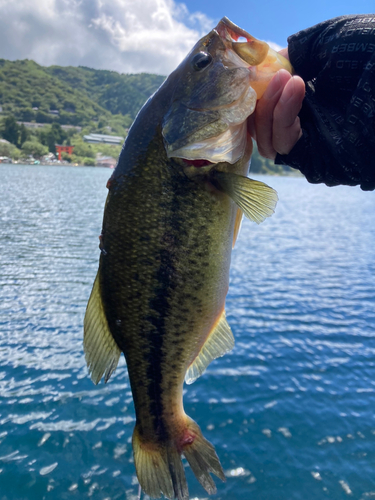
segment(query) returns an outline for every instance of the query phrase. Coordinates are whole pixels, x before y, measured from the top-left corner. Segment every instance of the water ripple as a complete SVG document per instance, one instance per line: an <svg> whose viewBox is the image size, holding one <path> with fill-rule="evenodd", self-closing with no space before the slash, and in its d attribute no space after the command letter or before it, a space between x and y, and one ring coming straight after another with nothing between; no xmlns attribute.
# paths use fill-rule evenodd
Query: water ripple
<svg viewBox="0 0 375 500"><path fill-rule="evenodd" d="M307 184L303 179L267 178L266 182L278 190L280 200L275 215L259 226L245 220L234 252L226 314L236 337L235 350L212 363L203 377L184 390L186 412L196 419L217 450L229 481L218 485L218 499L233 500L241 498L293 500L340 499L350 496L363 500L374 497L375 429L375 258L374 195L345 187L332 189ZM123 359L108 385L94 386L89 380L82 348L82 325L85 308L97 267L98 245L109 170L92 168L62 168L0 165L0 179L7 188L0 200L1 259L0 294L0 471L1 495L7 500L30 498L119 498L136 499L138 491L131 448L131 439L135 418L127 372ZM192 499L206 498L186 466Z"/></svg>

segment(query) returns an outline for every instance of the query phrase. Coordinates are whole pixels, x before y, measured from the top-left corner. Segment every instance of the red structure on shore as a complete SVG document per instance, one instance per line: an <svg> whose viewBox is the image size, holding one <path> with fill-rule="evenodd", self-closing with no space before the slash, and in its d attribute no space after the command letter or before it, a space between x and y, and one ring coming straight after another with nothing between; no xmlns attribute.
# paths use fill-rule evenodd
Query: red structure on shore
<svg viewBox="0 0 375 500"><path fill-rule="evenodd" d="M56 152L58 154L58 158L60 162L61 160L61 153L64 152L65 152L71 155L73 153L74 147L75 146L66 146L55 144Z"/></svg>

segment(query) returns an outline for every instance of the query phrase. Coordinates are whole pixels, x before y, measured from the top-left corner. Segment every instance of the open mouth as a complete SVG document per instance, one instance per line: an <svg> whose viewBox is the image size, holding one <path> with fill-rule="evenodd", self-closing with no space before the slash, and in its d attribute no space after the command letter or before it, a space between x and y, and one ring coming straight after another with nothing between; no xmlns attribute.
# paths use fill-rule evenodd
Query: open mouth
<svg viewBox="0 0 375 500"><path fill-rule="evenodd" d="M246 39L246 41L250 41L252 37L244 30L235 24L226 17L223 17L220 21L215 29L219 34L222 38L226 39L230 38L234 41L238 41L241 38Z"/></svg>
<svg viewBox="0 0 375 500"><path fill-rule="evenodd" d="M240 58L250 66L256 66L262 63L265 59L268 53L269 48L268 44L253 37L248 33L230 21L228 18L224 17L218 24L215 29L221 37Z"/></svg>

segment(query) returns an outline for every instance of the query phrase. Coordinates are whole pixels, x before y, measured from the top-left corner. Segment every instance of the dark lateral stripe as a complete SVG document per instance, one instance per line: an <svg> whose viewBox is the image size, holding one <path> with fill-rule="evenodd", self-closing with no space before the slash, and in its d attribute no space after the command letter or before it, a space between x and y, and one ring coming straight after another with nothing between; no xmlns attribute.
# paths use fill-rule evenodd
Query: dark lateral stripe
<svg viewBox="0 0 375 500"><path fill-rule="evenodd" d="M167 334L165 323L165 319L168 315L170 307L168 298L170 293L174 271L173 257L170 251L166 249L161 249L160 254L160 265L156 275L157 287L155 287L153 297L149 302L150 312L155 311L155 315L150 314L147 319L154 327L148 335L149 343L149 350L145 357L148 363L147 374L147 378L149 382L148 389L148 394L150 402L149 407L150 415L154 416L153 421L154 430L161 438L166 438L166 432L161 417L164 409L163 406L162 395L163 391L162 384L163 378L162 367L165 357L163 350L163 345Z"/></svg>

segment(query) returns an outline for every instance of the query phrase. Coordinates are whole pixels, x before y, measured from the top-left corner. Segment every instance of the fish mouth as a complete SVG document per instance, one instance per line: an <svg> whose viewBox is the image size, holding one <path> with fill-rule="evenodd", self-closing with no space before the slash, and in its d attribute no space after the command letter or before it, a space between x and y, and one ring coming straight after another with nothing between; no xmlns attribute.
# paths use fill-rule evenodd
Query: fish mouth
<svg viewBox="0 0 375 500"><path fill-rule="evenodd" d="M248 66L256 66L262 63L267 56L269 49L269 45L265 42L257 39L241 28L236 25L226 17L223 17L214 30L218 33L228 48L233 50ZM244 38L247 41L243 41Z"/></svg>

